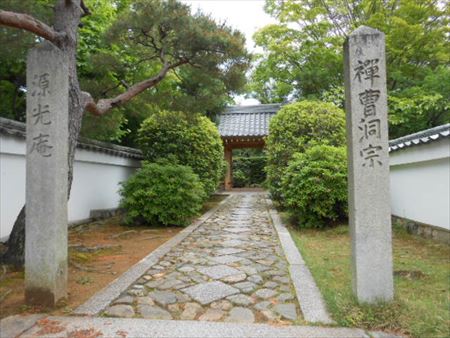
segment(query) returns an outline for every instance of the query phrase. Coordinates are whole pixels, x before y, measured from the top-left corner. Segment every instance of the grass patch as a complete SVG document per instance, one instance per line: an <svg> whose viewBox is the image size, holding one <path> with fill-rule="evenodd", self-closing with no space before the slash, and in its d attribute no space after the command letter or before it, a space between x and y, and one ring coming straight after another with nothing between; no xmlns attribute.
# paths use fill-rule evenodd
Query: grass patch
<svg viewBox="0 0 450 338"><path fill-rule="evenodd" d="M333 228L321 230L313 229L291 229L291 233L314 277L324 297L330 312L340 326L357 327L373 330L380 330L418 337L450 337L449 291L450 250L448 246L408 234L404 229L397 226L393 226L393 241L395 298L393 302L388 304L380 304L371 306L358 304L352 292L351 279L351 247L348 226L342 225Z"/></svg>

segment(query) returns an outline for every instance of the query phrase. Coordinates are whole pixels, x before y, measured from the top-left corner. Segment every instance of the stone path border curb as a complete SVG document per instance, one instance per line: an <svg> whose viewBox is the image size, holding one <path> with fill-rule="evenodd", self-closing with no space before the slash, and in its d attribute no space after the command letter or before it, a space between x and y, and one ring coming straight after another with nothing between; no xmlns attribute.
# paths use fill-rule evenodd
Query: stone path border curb
<svg viewBox="0 0 450 338"><path fill-rule="evenodd" d="M76 309L72 314L81 315L97 315L108 306L110 302L116 298L140 277L174 247L182 241L210 217L229 200L231 195L229 195L215 207L205 213L190 225L175 236L160 246L159 247L133 266L123 274L93 296L87 301Z"/></svg>
<svg viewBox="0 0 450 338"><path fill-rule="evenodd" d="M283 223L271 200L266 199L272 221L276 230L289 265L289 270L300 306L305 320L312 323L335 324L328 312L322 296L307 266L295 244L289 232Z"/></svg>
<svg viewBox="0 0 450 338"><path fill-rule="evenodd" d="M30 315L14 315L4 318L0 320L0 338L19 337L23 333L31 328L35 325L37 321L45 317L45 314L34 314Z"/></svg>
<svg viewBox="0 0 450 338"><path fill-rule="evenodd" d="M46 335L46 337L74 337L76 332L102 333L102 337L153 337L176 338L224 338L275 338L290 338L294 337L299 338L367 338L371 337L364 330L358 329L303 326L272 326L265 324L248 324L192 321L154 320L132 318L112 318L60 317L49 317L48 319L57 323L59 327L63 327L65 331ZM40 328L36 326L23 334L20 338L30 338L35 337Z"/></svg>

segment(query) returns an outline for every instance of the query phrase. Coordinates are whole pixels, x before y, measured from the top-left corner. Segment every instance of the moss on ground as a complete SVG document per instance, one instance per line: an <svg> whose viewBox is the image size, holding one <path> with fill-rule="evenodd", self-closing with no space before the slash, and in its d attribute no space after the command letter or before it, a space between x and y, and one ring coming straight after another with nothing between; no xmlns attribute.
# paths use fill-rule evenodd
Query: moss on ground
<svg viewBox="0 0 450 338"><path fill-rule="evenodd" d="M393 227L393 240L395 297L394 301L388 304L379 304L371 306L358 304L352 292L351 283L351 247L348 226L342 225L324 230L300 229L290 229L295 241L310 269L324 297L330 312L340 326L359 327L374 330L381 330L418 337L450 337L449 291L450 263L450 249L447 245L437 243L408 234L404 229L397 226Z"/></svg>

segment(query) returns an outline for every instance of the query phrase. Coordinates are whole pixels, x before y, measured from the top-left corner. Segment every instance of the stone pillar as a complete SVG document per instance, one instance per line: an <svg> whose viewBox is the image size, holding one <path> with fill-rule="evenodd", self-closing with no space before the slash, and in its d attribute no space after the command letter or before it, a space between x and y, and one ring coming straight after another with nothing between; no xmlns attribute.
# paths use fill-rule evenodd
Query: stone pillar
<svg viewBox="0 0 450 338"><path fill-rule="evenodd" d="M30 51L27 60L27 117L26 192L26 228L25 251L25 296L27 303L48 306L53 306L61 299L66 297L67 277L67 240L68 152L68 69L66 57L58 48L49 43L45 42Z"/></svg>
<svg viewBox="0 0 450 338"><path fill-rule="evenodd" d="M225 147L225 160L227 165L226 170L225 181L224 185L226 190L228 191L232 189L233 185L232 180L232 149L227 147Z"/></svg>
<svg viewBox="0 0 450 338"><path fill-rule="evenodd" d="M352 241L353 277L353 289L360 302L390 301L393 297L393 278L389 176L386 70L385 61L385 37L383 33L369 27L361 26L348 37L344 46L345 58L345 88L346 100L349 195L349 217Z"/></svg>

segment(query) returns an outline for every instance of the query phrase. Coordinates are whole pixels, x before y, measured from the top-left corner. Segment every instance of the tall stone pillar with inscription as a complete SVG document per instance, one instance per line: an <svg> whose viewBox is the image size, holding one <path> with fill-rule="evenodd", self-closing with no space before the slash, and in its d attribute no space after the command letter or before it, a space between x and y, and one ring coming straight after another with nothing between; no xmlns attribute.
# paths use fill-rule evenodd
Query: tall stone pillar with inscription
<svg viewBox="0 0 450 338"><path fill-rule="evenodd" d="M345 81L349 190L349 215L352 240L353 280L353 289L360 302L373 303L377 301L390 301L393 297L393 278L389 173L387 102L385 54L385 37L383 33L369 27L361 26L349 36L344 46L345 60Z"/></svg>
<svg viewBox="0 0 450 338"><path fill-rule="evenodd" d="M61 299L66 297L67 277L67 209L68 145L68 70L67 61L63 53L56 47L46 41L30 51L27 61L27 129L26 201L25 276L25 295L27 303L40 305L53 306Z"/></svg>

